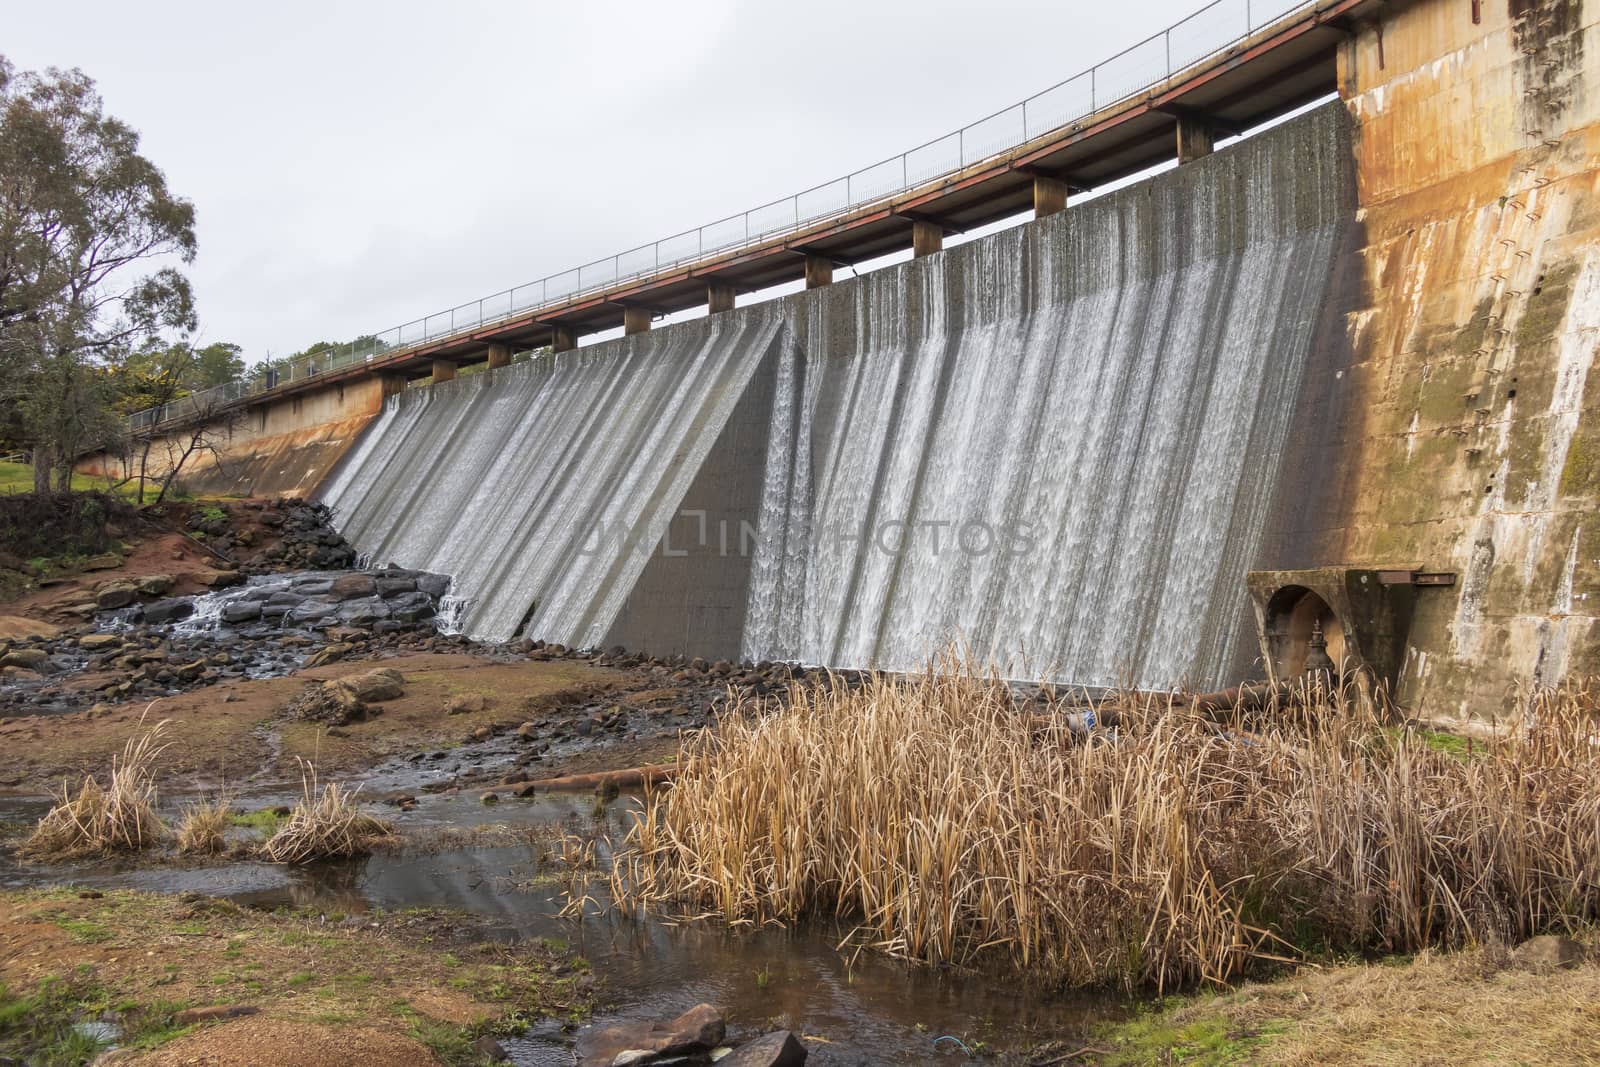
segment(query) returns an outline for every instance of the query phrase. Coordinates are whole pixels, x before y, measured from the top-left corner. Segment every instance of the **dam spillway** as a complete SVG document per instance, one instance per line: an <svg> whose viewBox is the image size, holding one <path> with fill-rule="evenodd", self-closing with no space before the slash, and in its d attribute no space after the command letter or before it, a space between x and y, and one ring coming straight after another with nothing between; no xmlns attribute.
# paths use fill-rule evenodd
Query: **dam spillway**
<svg viewBox="0 0 1600 1067"><path fill-rule="evenodd" d="M393 396L323 489L347 536L370 560L453 574L462 630L489 640L524 635L576 646L616 643L661 652L801 660L843 667L912 668L953 639L1010 673L1092 685L1220 684L1240 662L1245 572L1257 564L1280 484L1298 400L1339 243L1355 212L1347 112L1332 103L1196 162L1061 213L846 283Z"/></svg>

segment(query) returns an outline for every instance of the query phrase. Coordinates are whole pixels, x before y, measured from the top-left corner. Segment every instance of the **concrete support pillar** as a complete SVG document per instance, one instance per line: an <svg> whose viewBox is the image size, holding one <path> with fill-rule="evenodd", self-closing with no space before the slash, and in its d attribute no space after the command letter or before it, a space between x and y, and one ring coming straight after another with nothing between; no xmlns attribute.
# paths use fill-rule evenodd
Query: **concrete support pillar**
<svg viewBox="0 0 1600 1067"><path fill-rule="evenodd" d="M631 335L646 332L651 328L651 313L649 309L629 306L624 308L624 335Z"/></svg>
<svg viewBox="0 0 1600 1067"><path fill-rule="evenodd" d="M832 284L833 266L830 257L808 253L805 258L805 289L814 289Z"/></svg>
<svg viewBox="0 0 1600 1067"><path fill-rule="evenodd" d="M707 305L709 315L733 310L735 306L736 292L732 283L712 280L707 282Z"/></svg>
<svg viewBox="0 0 1600 1067"><path fill-rule="evenodd" d="M556 325L552 328L554 333L552 346L553 352L558 353L573 351L578 347L576 331L571 326Z"/></svg>
<svg viewBox="0 0 1600 1067"><path fill-rule="evenodd" d="M381 395L385 398L403 392L407 387L407 380L403 375L395 374L380 374Z"/></svg>
<svg viewBox="0 0 1600 1067"><path fill-rule="evenodd" d="M913 220L913 256L918 258L938 252L942 249L943 229L936 223L923 220Z"/></svg>
<svg viewBox="0 0 1600 1067"><path fill-rule="evenodd" d="M508 344L497 342L489 344L487 365L490 370L510 365L510 350Z"/></svg>
<svg viewBox="0 0 1600 1067"><path fill-rule="evenodd" d="M1215 133L1211 126L1197 118L1184 116L1178 118L1176 130L1178 163L1185 164L1211 154L1214 148Z"/></svg>
<svg viewBox="0 0 1600 1067"><path fill-rule="evenodd" d="M432 363L432 379L435 384L451 381L456 378L457 370L456 364L452 361L447 359L435 358Z"/></svg>
<svg viewBox="0 0 1600 1067"><path fill-rule="evenodd" d="M1034 175L1033 182L1034 209L1036 218L1043 218L1064 210L1067 204L1068 186L1064 180L1042 175Z"/></svg>

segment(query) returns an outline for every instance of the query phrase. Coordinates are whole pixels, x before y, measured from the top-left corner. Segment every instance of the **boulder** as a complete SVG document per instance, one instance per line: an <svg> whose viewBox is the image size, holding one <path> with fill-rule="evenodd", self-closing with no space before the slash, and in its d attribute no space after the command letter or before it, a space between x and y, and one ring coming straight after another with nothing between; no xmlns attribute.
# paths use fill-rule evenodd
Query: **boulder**
<svg viewBox="0 0 1600 1067"><path fill-rule="evenodd" d="M339 610L339 617L346 622L355 626L368 626L382 619L390 618L391 613L390 608L377 597L353 600L343 603Z"/></svg>
<svg viewBox="0 0 1600 1067"><path fill-rule="evenodd" d="M655 1058L709 1051L722 1043L726 1030L722 1013L708 1004L700 1004L669 1022L620 1023L596 1027L579 1035L575 1049L578 1062L583 1066L646 1063Z"/></svg>
<svg viewBox="0 0 1600 1067"><path fill-rule="evenodd" d="M60 628L49 623L20 616L0 615L0 640L8 640L33 637L53 638L59 635Z"/></svg>
<svg viewBox="0 0 1600 1067"><path fill-rule="evenodd" d="M434 598L442 597L448 592L452 579L447 575L421 574L416 579L416 589Z"/></svg>
<svg viewBox="0 0 1600 1067"><path fill-rule="evenodd" d="M1584 945L1570 938L1556 935L1542 935L1530 939L1517 946L1511 953L1511 963L1518 968L1540 972L1547 972L1579 966L1585 959L1587 954Z"/></svg>
<svg viewBox="0 0 1600 1067"><path fill-rule="evenodd" d="M380 577L375 580L378 595L385 598L395 597L404 594L417 592L417 584L415 578L405 577Z"/></svg>
<svg viewBox="0 0 1600 1067"><path fill-rule="evenodd" d="M214 570L203 572L195 577L197 581L213 589L228 588L243 583L246 577L236 570Z"/></svg>
<svg viewBox="0 0 1600 1067"><path fill-rule="evenodd" d="M308 668L312 668L339 661L351 650L349 645L344 643L334 643L326 646L311 656L304 665Z"/></svg>
<svg viewBox="0 0 1600 1067"><path fill-rule="evenodd" d="M174 622L188 617L194 613L194 602L189 598L178 597L156 601L144 607L144 619L146 623L157 624Z"/></svg>
<svg viewBox="0 0 1600 1067"><path fill-rule="evenodd" d="M808 1052L790 1031L784 1030L768 1034L742 1045L728 1055L717 1061L721 1067L799 1067L806 1062Z"/></svg>
<svg viewBox="0 0 1600 1067"><path fill-rule="evenodd" d="M173 576L161 574L150 574L136 580L137 589L141 595L152 596L161 596L167 593L174 584Z"/></svg>
<svg viewBox="0 0 1600 1067"><path fill-rule="evenodd" d="M48 672L54 669L47 653L41 649L13 649L0 657L0 667L12 667L39 672Z"/></svg>
<svg viewBox="0 0 1600 1067"><path fill-rule="evenodd" d="M123 564L123 558L115 552L109 552L89 557L82 566L85 571L98 571L115 569Z"/></svg>
<svg viewBox="0 0 1600 1067"><path fill-rule="evenodd" d="M95 601L98 608L102 610L113 610L126 607L133 603L137 594L137 587L130 582L113 582L99 587L96 592Z"/></svg>
<svg viewBox="0 0 1600 1067"><path fill-rule="evenodd" d="M382 668L341 678L330 684L341 686L347 689L359 700L365 703L376 703L401 697L404 691L402 674L391 668Z"/></svg>
<svg viewBox="0 0 1600 1067"><path fill-rule="evenodd" d="M85 651L98 652L119 648L124 644L123 640L118 634L104 633L96 633L83 636L78 641L79 647Z"/></svg>
<svg viewBox="0 0 1600 1067"><path fill-rule="evenodd" d="M221 618L224 623L234 624L256 620L262 616L262 606L260 602L241 600L225 604L221 611Z"/></svg>
<svg viewBox="0 0 1600 1067"><path fill-rule="evenodd" d="M358 573L343 576L332 581L328 595L337 600L342 601L374 596L377 592L377 583L371 575Z"/></svg>

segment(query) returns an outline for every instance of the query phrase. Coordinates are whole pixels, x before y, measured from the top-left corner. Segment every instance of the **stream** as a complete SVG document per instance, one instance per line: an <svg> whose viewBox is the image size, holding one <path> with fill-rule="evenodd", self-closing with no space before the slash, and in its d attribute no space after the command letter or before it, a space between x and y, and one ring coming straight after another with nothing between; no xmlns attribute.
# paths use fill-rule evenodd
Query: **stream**
<svg viewBox="0 0 1600 1067"><path fill-rule="evenodd" d="M1113 996L1043 994L1028 990L1013 976L928 968L838 947L847 931L811 924L798 929L733 930L712 920L678 923L662 916L639 918L613 910L602 877L588 884L589 903L581 920L560 915L568 899L557 876L566 870L543 842L561 832L595 839L602 864L607 840L622 840L638 801L624 794L598 813L593 795L547 795L486 808L473 793L432 797L417 811L391 816L400 828L417 835L490 826L519 832L513 845L502 832L489 847L454 846L296 868L254 861L230 861L202 867L121 866L111 863L20 865L9 856L0 860L0 885L10 888L45 885L200 893L263 909L292 904L350 917L378 909L425 907L459 910L489 919L491 936L508 941L539 937L569 947L589 961L601 986L594 1023L669 1018L702 1001L724 1009L732 1037L785 1027L804 1037L817 1065L907 1064L966 1061L973 1055L1024 1051L1040 1040L1081 1032L1088 1022L1122 1012L1122 1002ZM523 1036L501 1042L517 1065L571 1064L570 1035L538 1025ZM49 806L42 800L0 800L0 820L32 822ZM250 808L294 801L282 794L255 794L240 803Z"/></svg>

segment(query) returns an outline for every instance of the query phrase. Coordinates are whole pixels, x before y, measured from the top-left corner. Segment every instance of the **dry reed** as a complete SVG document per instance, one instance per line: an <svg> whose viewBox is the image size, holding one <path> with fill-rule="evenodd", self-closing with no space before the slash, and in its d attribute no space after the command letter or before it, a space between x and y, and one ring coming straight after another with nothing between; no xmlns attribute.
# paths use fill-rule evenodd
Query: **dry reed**
<svg viewBox="0 0 1600 1067"><path fill-rule="evenodd" d="M1264 959L1297 959L1307 947L1390 951L1518 938L1596 915L1600 896L1600 748L1595 743L1600 680L1525 695L1517 722L1465 758L1438 749L1416 728L1390 725L1383 702L1365 685L1310 685L1244 719L1186 707L1176 699L1119 696L1120 724L1083 737L1063 714L1028 714L1004 682L972 675L950 657L923 676L793 690L786 707L748 702L688 744L678 779L649 797L613 874L616 899L656 907L673 901L745 924L832 915L855 927L855 943L929 962L967 963L998 955L1048 983L1176 986L1233 980Z"/></svg>
<svg viewBox="0 0 1600 1067"><path fill-rule="evenodd" d="M184 807L176 832L177 850L183 854L214 855L224 852L227 847L226 835L231 822L233 796L224 788L214 797L195 801Z"/></svg>
<svg viewBox="0 0 1600 1067"><path fill-rule="evenodd" d="M311 763L302 761L302 796L283 825L262 847L263 853L274 862L296 864L368 854L375 840L392 836L392 828L382 821L363 812L357 804L359 787L352 790L330 782L319 790L316 769Z"/></svg>
<svg viewBox="0 0 1600 1067"><path fill-rule="evenodd" d="M167 746L161 739L169 722L164 720L128 739L120 757L114 756L107 784L103 786L92 776L87 776L74 796L64 784L53 805L20 849L24 855L34 858L48 859L117 851L136 851L158 843L167 832L156 811L157 793L153 775L154 763Z"/></svg>

